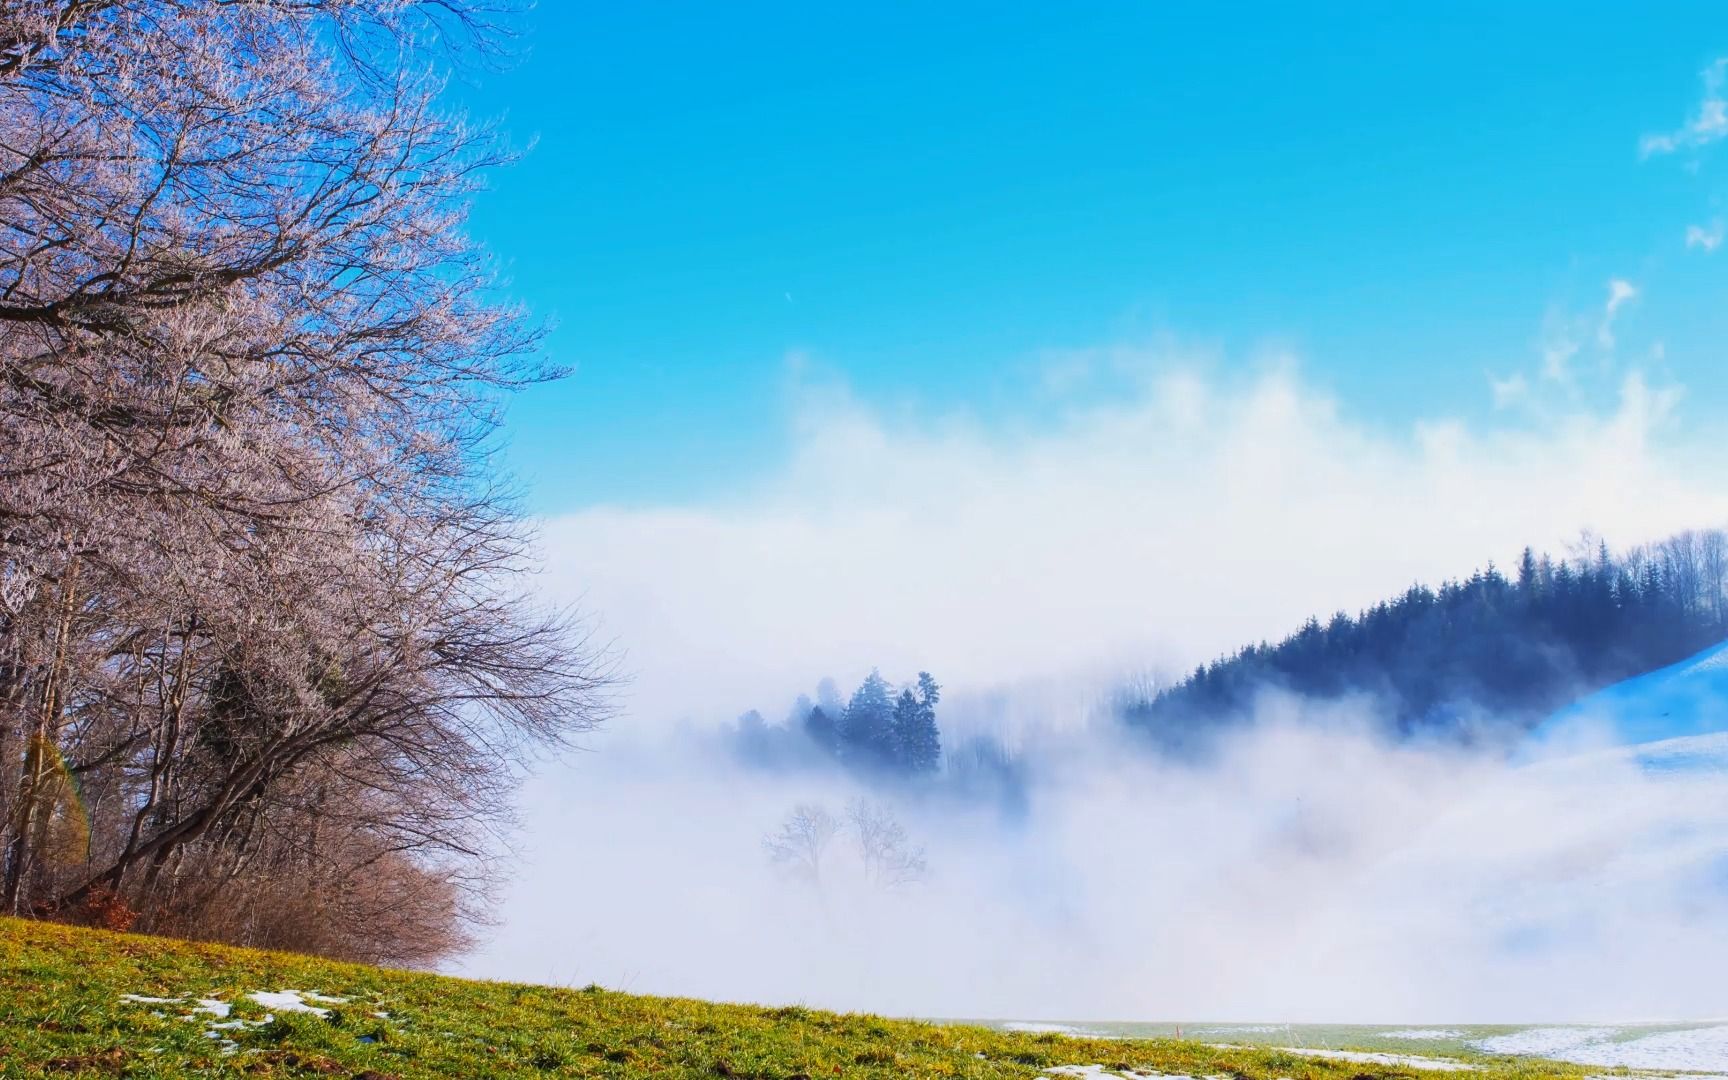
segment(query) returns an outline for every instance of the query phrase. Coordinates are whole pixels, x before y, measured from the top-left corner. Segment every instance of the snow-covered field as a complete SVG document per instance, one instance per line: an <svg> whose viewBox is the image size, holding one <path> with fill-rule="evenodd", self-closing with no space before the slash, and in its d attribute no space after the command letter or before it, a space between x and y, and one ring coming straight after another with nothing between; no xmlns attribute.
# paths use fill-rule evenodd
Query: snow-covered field
<svg viewBox="0 0 1728 1080"><path fill-rule="evenodd" d="M1728 1023L1679 1027L1544 1027L1478 1040L1474 1045L1484 1052L1538 1056L1590 1065L1655 1070L1696 1071L1728 1073Z"/></svg>
<svg viewBox="0 0 1728 1080"><path fill-rule="evenodd" d="M1455 1060L1431 1055L1478 1054L1538 1057L1594 1066L1619 1067L1657 1072L1728 1074L1728 1021L1681 1024L1494 1026L1455 1025L1422 1027L1239 1024L1022 1024L997 1023L996 1027L1121 1038L1192 1038L1214 1044L1275 1046L1305 1055L1443 1071L1468 1068Z"/></svg>

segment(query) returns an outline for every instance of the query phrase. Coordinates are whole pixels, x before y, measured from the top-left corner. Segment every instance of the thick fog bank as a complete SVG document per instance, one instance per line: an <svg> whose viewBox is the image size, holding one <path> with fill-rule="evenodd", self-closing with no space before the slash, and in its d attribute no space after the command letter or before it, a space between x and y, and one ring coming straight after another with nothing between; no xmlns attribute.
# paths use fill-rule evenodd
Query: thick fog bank
<svg viewBox="0 0 1728 1080"><path fill-rule="evenodd" d="M1599 409L1565 395L1549 409L1501 411L1477 423L1442 417L1398 429L1353 412L1290 367L1247 379L1196 374L1178 361L1148 360L1147 372L1107 399L1052 399L1047 424L1001 432L981 428L962 414L921 421L812 392L797 397L788 456L750 488L695 505L597 506L545 521L546 593L592 611L626 656L630 725L661 726L684 717L729 718L829 674L853 686L875 665L892 674L931 670L945 685L973 687L1148 666L1183 670L1257 640L1277 640L1311 617L1358 611L1418 583L1466 576L1492 558L1509 570L1525 545L1559 553L1587 527L1618 549L1728 518L1721 445L1680 424L1676 393L1628 373Z"/></svg>
<svg viewBox="0 0 1728 1080"><path fill-rule="evenodd" d="M1392 747L1367 736L1363 716L1298 717L1276 708L1205 765L1164 763L1098 731L1050 737L1028 759L1026 798L1017 811L902 794L886 799L929 865L921 881L896 888L873 887L856 869L844 830L829 845L820 886L771 863L762 843L797 803L824 803L842 820L847 801L866 793L840 773L775 774L733 764L694 741L611 741L534 781L522 798L534 808L524 859L493 939L463 969L479 976L924 1016L1118 1020L1187 1018L1373 1022L1503 1022L1702 1017L1728 1014L1728 790L1718 767L1652 770L1614 751L1522 766L1451 750Z"/></svg>

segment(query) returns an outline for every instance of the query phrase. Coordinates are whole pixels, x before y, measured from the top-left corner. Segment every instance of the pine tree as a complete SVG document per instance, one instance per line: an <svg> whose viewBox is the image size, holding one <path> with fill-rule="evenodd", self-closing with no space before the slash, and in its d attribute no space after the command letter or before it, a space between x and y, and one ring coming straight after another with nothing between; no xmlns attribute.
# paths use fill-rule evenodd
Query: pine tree
<svg viewBox="0 0 1728 1080"><path fill-rule="evenodd" d="M766 723L759 710L751 709L739 717L737 722L738 746L741 753L749 760L757 762L765 762L769 755L769 745L770 739Z"/></svg>
<svg viewBox="0 0 1728 1080"><path fill-rule="evenodd" d="M805 734L812 744L828 756L839 756L840 748L840 736L837 722L820 705L810 707L802 722Z"/></svg>
<svg viewBox="0 0 1728 1080"><path fill-rule="evenodd" d="M844 713L845 705L838 685L832 677L823 677L816 687L816 703L832 721L838 722Z"/></svg>
<svg viewBox="0 0 1728 1080"><path fill-rule="evenodd" d="M1537 584L1537 564L1533 549L1527 546L1523 551L1519 562L1517 578L1517 587L1520 593L1528 600L1533 597Z"/></svg>
<svg viewBox="0 0 1728 1080"><path fill-rule="evenodd" d="M892 721L892 753L893 763L897 771L908 773L913 771L910 765L910 744L917 726L919 707L917 697L910 688L904 688L895 700Z"/></svg>
<svg viewBox="0 0 1728 1080"><path fill-rule="evenodd" d="M892 766L894 759L893 713L889 684L874 668L853 695L840 720L839 729L842 757L852 764L868 767Z"/></svg>
<svg viewBox="0 0 1728 1080"><path fill-rule="evenodd" d="M935 716L935 708L940 696L940 687L928 672L919 672L917 694L910 688L903 690L896 704L893 721L894 740L897 763L905 773L914 774L934 772L940 763L941 752L939 731Z"/></svg>

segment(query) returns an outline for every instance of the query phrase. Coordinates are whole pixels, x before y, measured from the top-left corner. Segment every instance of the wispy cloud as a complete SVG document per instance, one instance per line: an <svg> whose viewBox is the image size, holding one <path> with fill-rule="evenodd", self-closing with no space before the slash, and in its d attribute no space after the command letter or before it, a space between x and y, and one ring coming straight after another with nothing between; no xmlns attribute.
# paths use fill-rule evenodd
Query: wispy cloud
<svg viewBox="0 0 1728 1080"><path fill-rule="evenodd" d="M1497 409L1506 408L1525 400L1530 391L1529 381L1522 373L1516 373L1504 379L1490 376L1490 387L1494 404Z"/></svg>
<svg viewBox="0 0 1728 1080"><path fill-rule="evenodd" d="M1679 129L1667 133L1646 134L1640 141L1640 152L1643 157L1672 153L1679 150L1700 148L1728 136L1728 97L1723 96L1728 81L1728 56L1718 59L1703 71L1704 97L1696 113Z"/></svg>
<svg viewBox="0 0 1728 1080"><path fill-rule="evenodd" d="M1713 253L1721 244L1724 238L1724 221L1718 217L1706 226L1693 224L1686 229L1686 247L1690 249L1697 248L1707 253Z"/></svg>
<svg viewBox="0 0 1728 1080"><path fill-rule="evenodd" d="M1609 281L1607 288L1608 295L1604 305L1601 319L1597 331L1597 343L1604 349L1612 348L1615 344L1614 323L1621 309L1628 303L1637 298L1639 291L1631 282L1620 278L1614 278Z"/></svg>
<svg viewBox="0 0 1728 1080"><path fill-rule="evenodd" d="M1592 316L1567 311L1557 306L1550 309L1543 321L1538 347L1541 361L1540 377L1547 382L1568 382L1571 377L1571 362L1589 338Z"/></svg>
<svg viewBox="0 0 1728 1080"><path fill-rule="evenodd" d="M1544 378L1553 381L1562 381L1568 378L1570 361L1579 351L1578 342L1566 333L1550 334L1544 341L1542 347L1542 373Z"/></svg>

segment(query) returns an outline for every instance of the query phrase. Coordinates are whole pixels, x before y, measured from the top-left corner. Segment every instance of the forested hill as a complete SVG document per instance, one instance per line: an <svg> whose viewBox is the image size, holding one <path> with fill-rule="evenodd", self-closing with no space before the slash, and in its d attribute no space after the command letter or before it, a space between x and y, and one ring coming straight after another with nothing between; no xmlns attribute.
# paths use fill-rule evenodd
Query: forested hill
<svg viewBox="0 0 1728 1080"><path fill-rule="evenodd" d="M1526 549L1511 577L1493 565L1435 588L1419 585L1354 616L1340 612L1324 623L1315 617L1278 644L1260 643L1213 662L1151 697L1128 701L1125 720L1167 746L1182 747L1216 728L1248 719L1265 690L1281 690L1324 701L1362 693L1377 695L1387 726L1399 735L1492 739L1515 734L1580 695L1680 660L1728 636L1728 533L1714 530L1679 534L1663 541L1616 554L1599 542L1589 554L1559 561Z"/></svg>

